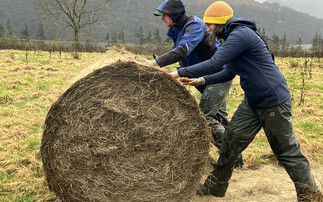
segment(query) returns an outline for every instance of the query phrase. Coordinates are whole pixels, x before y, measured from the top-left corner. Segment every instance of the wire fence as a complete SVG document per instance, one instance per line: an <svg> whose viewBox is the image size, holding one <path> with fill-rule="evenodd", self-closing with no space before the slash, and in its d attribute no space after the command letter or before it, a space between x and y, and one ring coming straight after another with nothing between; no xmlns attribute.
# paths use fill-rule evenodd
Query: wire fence
<svg viewBox="0 0 323 202"><path fill-rule="evenodd" d="M0 38L0 49L4 50L8 49L23 50L33 51L64 52L75 52L75 42L73 41L42 40L32 39L21 39L15 36L7 38ZM117 43L119 44L105 43L81 42L79 42L78 52L105 52L110 48L108 47L117 46L123 47L127 50L137 54L154 55L152 54L160 55L170 50L171 50L171 45L159 44L150 43L142 45L134 44L125 44Z"/></svg>
<svg viewBox="0 0 323 202"><path fill-rule="evenodd" d="M0 38L0 49L11 49L20 50L37 51L60 52L76 52L74 41L41 40L33 39L21 39L16 36L6 38ZM172 48L171 44L167 43L148 43L143 45L133 44L125 44L117 43L119 44L105 43L83 42L79 42L79 47L77 50L77 52L106 52L110 47L115 45L124 47L127 50L136 54L149 55L160 55L165 53L171 50ZM323 58L323 44L314 48L313 46L309 45L305 48L301 46L295 46L291 45L283 48L279 48L271 47L272 51L275 56L284 57L314 57ZM271 45L269 43L269 48Z"/></svg>

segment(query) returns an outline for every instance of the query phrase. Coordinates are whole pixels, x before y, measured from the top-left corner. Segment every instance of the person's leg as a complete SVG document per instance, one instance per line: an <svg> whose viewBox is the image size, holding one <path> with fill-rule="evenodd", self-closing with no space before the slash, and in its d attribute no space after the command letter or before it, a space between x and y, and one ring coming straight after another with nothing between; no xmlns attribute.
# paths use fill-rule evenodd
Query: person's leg
<svg viewBox="0 0 323 202"><path fill-rule="evenodd" d="M221 148L222 140L225 129L229 122L226 104L226 98L230 90L232 83L232 81L222 83L207 85L202 95L200 102L200 107L205 117L209 122L212 130L212 134L215 146L220 149ZM237 164L234 166L237 168L243 168L243 159L241 153L238 158Z"/></svg>
<svg viewBox="0 0 323 202"><path fill-rule="evenodd" d="M217 114L217 120L220 120L220 122L224 128L228 128L227 127L229 123L228 115L226 105L227 107L226 100L225 98L221 106L220 107L219 111ZM222 139L224 135L224 131L219 131L217 134L218 139L214 139L215 143L219 149L221 149L222 141ZM237 161L234 167L235 168L240 168L240 170L243 166L244 165L243 160L242 154L240 153L237 158ZM218 134L222 132L222 135L220 135ZM214 133L213 136L214 137Z"/></svg>
<svg viewBox="0 0 323 202"><path fill-rule="evenodd" d="M229 180L231 177L233 170L235 164L238 156L252 141L261 128L261 125L257 115L246 103L245 101L242 101L229 124L225 132L219 158L215 167L211 174L207 178L204 184L200 186L200 190L196 193L200 195L204 195L211 194L217 196L224 196L227 189Z"/></svg>
<svg viewBox="0 0 323 202"><path fill-rule="evenodd" d="M218 112L216 116L216 119L220 121L223 126L227 126L229 123L228 115L227 110L227 106L226 97L223 101L222 105L220 107Z"/></svg>
<svg viewBox="0 0 323 202"><path fill-rule="evenodd" d="M223 83L213 84L206 86L202 95L200 102L200 107L205 117L210 123L211 127L212 125L213 134L215 141L222 138L225 130L224 124L228 124L228 115L226 109L226 98L232 84L232 81L228 81ZM220 143L219 145L215 145L220 148Z"/></svg>
<svg viewBox="0 0 323 202"><path fill-rule="evenodd" d="M289 100L272 108L258 111L259 117L262 117L263 127L266 135L271 147L279 162L283 165L293 182L294 182L298 198L299 200L309 192L318 190L318 188L311 173L310 166L308 160L305 156L300 147L300 145L296 137L293 129L293 125L291 111L291 101Z"/></svg>

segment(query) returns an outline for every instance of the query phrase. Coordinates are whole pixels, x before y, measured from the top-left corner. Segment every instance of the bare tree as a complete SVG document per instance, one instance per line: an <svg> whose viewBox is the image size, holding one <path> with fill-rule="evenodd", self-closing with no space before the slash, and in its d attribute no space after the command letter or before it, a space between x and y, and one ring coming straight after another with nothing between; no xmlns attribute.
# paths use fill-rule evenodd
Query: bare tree
<svg viewBox="0 0 323 202"><path fill-rule="evenodd" d="M78 51L80 47L79 42L79 35L81 30L88 26L97 22L105 10L106 10L108 3L113 0L34 0L34 5L36 9L41 15L47 19L63 22L69 27L72 28L75 45L75 50Z"/></svg>

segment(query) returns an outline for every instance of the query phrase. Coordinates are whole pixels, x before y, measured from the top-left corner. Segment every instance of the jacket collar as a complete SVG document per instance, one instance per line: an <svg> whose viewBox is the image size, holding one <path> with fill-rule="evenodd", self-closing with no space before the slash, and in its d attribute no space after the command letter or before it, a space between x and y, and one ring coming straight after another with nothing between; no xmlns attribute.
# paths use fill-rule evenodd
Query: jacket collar
<svg viewBox="0 0 323 202"><path fill-rule="evenodd" d="M174 27L175 27L181 30L185 25L185 24L192 18L188 16L185 14L183 15L178 17L178 18L174 23Z"/></svg>
<svg viewBox="0 0 323 202"><path fill-rule="evenodd" d="M248 27L253 30L256 31L257 29L255 21L251 19L246 19L239 17L234 17L230 19L229 19L224 26L223 30L220 36L222 38L225 40L227 39L229 35L236 27L240 26L244 26Z"/></svg>

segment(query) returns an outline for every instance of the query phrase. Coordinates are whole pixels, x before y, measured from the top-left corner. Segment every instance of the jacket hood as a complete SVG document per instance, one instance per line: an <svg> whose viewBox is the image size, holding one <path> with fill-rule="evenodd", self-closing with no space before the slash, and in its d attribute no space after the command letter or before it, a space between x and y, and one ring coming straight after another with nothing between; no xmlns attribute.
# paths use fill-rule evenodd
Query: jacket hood
<svg viewBox="0 0 323 202"><path fill-rule="evenodd" d="M236 27L240 26L244 26L248 27L253 30L256 31L257 31L257 29L255 21L251 19L245 19L241 17L234 17L230 19L229 19L224 26L221 36L225 41L229 35Z"/></svg>
<svg viewBox="0 0 323 202"><path fill-rule="evenodd" d="M185 8L185 4L180 0L165 0L157 9L157 11L159 11L168 15L173 21L176 24L179 18L183 16L185 16L186 12Z"/></svg>

